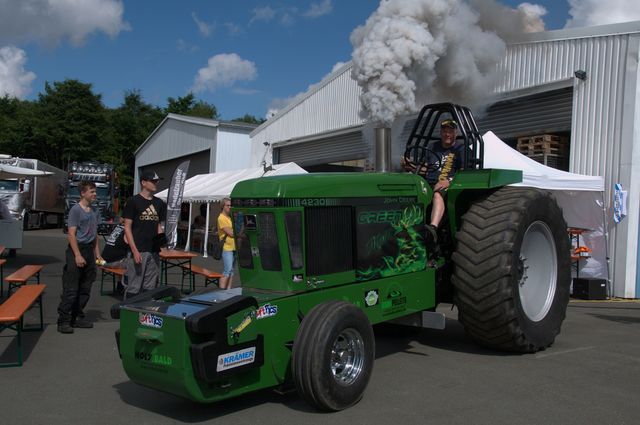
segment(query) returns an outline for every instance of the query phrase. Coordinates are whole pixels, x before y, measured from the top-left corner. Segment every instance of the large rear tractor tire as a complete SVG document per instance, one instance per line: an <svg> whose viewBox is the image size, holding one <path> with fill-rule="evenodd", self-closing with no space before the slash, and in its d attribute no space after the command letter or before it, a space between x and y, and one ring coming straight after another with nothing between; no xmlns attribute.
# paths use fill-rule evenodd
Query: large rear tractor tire
<svg viewBox="0 0 640 425"><path fill-rule="evenodd" d="M494 192L486 198L474 204L464 216L461 228L456 234L457 246L453 255L454 269L452 280L455 290L454 299L459 311L459 319L468 334L477 342L488 347L502 350L520 352L536 352L550 346L559 332L564 319L569 298L570 274L570 246L562 211L554 200L547 192L529 188L504 187Z"/></svg>
<svg viewBox="0 0 640 425"><path fill-rule="evenodd" d="M370 378L374 361L375 345L373 330L365 314L352 304L342 301L329 301L313 307L304 318L299 328L294 342L292 354L292 374L298 393L311 405L322 411L339 411L356 404L362 397Z"/></svg>

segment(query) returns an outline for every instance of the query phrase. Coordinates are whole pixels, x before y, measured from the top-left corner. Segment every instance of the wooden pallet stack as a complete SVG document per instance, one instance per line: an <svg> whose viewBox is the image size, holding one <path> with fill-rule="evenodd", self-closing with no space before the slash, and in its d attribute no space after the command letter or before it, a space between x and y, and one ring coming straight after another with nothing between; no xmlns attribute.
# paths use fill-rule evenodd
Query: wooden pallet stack
<svg viewBox="0 0 640 425"><path fill-rule="evenodd" d="M517 150L521 153L538 162L550 167L566 171L568 170L569 150L569 143L567 137L550 134L545 134L533 136L517 138Z"/></svg>

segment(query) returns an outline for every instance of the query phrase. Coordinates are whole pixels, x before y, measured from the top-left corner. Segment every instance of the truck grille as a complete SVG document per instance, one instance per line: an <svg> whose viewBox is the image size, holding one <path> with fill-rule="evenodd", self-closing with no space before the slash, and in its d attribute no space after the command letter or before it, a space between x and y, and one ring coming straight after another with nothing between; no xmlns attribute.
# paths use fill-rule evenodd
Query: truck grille
<svg viewBox="0 0 640 425"><path fill-rule="evenodd" d="M306 254L307 274L313 276L321 275L351 270L354 268L353 261L353 234L352 211L351 207L319 207L317 208L306 208L305 213L306 241L307 250Z"/></svg>

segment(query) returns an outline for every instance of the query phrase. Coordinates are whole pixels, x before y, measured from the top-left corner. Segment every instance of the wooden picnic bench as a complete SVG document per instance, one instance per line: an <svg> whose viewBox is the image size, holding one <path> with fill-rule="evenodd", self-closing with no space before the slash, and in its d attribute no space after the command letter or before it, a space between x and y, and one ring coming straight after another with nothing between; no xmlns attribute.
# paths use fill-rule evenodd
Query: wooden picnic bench
<svg viewBox="0 0 640 425"><path fill-rule="evenodd" d="M28 280L34 277L36 278L36 283L40 284L40 272L44 265L25 265L8 276L4 279L9 283L8 293L11 294L12 289L14 289L18 287L26 284Z"/></svg>
<svg viewBox="0 0 640 425"><path fill-rule="evenodd" d="M186 264L181 267L183 271L181 285L181 290L183 289L184 281L185 276L191 274L190 285L189 291L192 292L195 288L195 275L202 275L205 279L205 287L212 283L218 284L222 274L218 273L202 267L196 265L190 264ZM191 282L193 282L193 286L191 286Z"/></svg>
<svg viewBox="0 0 640 425"><path fill-rule="evenodd" d="M22 366L23 360L22 332L25 331L43 330L43 311L42 294L47 285L44 284L38 284L34 285L25 285L20 287L5 301L0 306L0 330L7 328L17 332L17 343L18 357L17 362L0 363L0 367ZM24 315L36 302L39 303L40 323L40 328L24 328Z"/></svg>
<svg viewBox="0 0 640 425"><path fill-rule="evenodd" d="M126 269L124 268L98 266L98 268L101 272L101 276L100 295L111 295L115 294L116 290L116 277L118 277L121 282L126 274ZM105 276L111 276L112 280L112 290L110 293L104 292L103 288Z"/></svg>

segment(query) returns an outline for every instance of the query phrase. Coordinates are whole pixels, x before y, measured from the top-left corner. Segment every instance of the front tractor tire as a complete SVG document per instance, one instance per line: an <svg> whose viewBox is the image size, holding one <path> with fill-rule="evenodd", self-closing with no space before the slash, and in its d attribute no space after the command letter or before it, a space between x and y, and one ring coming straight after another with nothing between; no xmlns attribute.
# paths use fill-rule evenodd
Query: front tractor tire
<svg viewBox="0 0 640 425"><path fill-rule="evenodd" d="M374 361L375 345L373 330L365 314L351 303L333 300L317 305L305 316L297 332L292 351L292 375L298 393L311 405L322 411L339 411L356 404L362 397L370 378Z"/></svg>
<svg viewBox="0 0 640 425"><path fill-rule="evenodd" d="M553 198L547 192L529 188L503 187L482 200L473 204L463 218L461 229L456 233L457 245L453 255L454 269L452 280L455 290L454 299L459 311L459 320L467 332L476 342L491 348L509 351L530 353L542 350L551 345L560 331L569 299L570 275L570 246L562 211Z"/></svg>

